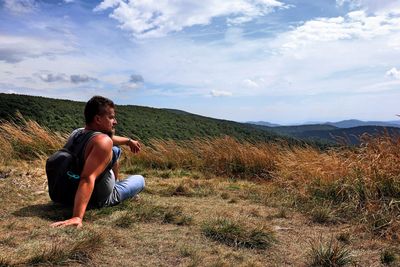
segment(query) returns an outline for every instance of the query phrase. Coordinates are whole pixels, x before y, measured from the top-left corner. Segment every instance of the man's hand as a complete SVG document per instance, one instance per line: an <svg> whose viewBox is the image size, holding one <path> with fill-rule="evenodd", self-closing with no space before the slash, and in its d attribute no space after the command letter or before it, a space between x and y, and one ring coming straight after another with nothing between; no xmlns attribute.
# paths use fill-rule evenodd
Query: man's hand
<svg viewBox="0 0 400 267"><path fill-rule="evenodd" d="M134 140L130 139L128 143L128 145L130 148L130 149L133 153L137 153L140 152L141 146L139 142Z"/></svg>
<svg viewBox="0 0 400 267"><path fill-rule="evenodd" d="M68 220L56 222L50 225L52 227L61 227L72 226L76 226L78 228L82 227L82 219L78 217L74 217Z"/></svg>

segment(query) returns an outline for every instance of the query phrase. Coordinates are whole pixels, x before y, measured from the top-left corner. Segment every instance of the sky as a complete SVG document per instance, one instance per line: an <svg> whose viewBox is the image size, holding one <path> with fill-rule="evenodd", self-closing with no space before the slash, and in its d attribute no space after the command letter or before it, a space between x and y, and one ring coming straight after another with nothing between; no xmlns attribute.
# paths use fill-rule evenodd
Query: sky
<svg viewBox="0 0 400 267"><path fill-rule="evenodd" d="M265 121L282 124L331 121L350 119L373 120L394 120L400 111L400 1L387 0L142 0L0 0L0 92L34 95L63 99L86 101L93 95L101 95L111 98L116 104L178 109L209 117L238 121Z"/></svg>

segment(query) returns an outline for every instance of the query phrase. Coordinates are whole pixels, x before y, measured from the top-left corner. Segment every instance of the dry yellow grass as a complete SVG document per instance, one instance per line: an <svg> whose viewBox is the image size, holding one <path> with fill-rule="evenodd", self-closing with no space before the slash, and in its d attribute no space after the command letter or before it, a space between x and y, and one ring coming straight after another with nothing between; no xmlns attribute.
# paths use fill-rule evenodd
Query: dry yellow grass
<svg viewBox="0 0 400 267"><path fill-rule="evenodd" d="M259 178L263 179L270 178L272 173L275 169L275 155L278 150L277 145L262 143L254 144L247 142L240 142L233 138L227 136L223 138L210 139L202 138L179 142L175 141L153 140L149 145L144 147L142 152L138 156L133 158L125 163L128 167L140 165L146 168L173 169L182 168L180 169L196 170L221 176L232 176L250 179L255 179Z"/></svg>
<svg viewBox="0 0 400 267"><path fill-rule="evenodd" d="M229 137L214 139L200 139L178 142L174 141L154 140L137 155L123 158L122 169L126 172L140 169L147 173L147 187L140 202L87 213L87 223L90 231L107 233L103 247L92 250L90 245L81 259L75 255L73 243L83 239L75 232L47 229L50 221L68 217L70 212L50 205L46 190L46 180L43 168L45 156L62 146L66 140L64 135L51 132L32 121L26 121L20 125L9 123L0 123L0 199L0 265L25 264L41 261L45 264L70 261L76 264L89 261L94 265L119 264L125 265L134 261L138 264L197 266L262 266L299 265L306 264L308 238L320 235L327 236L349 234L349 248L355 251L355 260L363 266L379 266L380 251L385 248L398 247L400 226L400 140L387 135L375 138L364 137L362 146L355 148L338 148L322 151L313 147L292 147L278 144L241 142ZM211 240L202 234L202 225L214 218L225 218L232 221L239 221L250 228L256 225L273 230L277 243L263 253L247 249L232 248ZM325 207L334 223L322 224L312 223L312 213L319 207ZM71 254L57 254L60 248L50 245L36 253L38 248L54 237L66 238L61 243ZM24 257L16 258L17 253L23 253ZM147 220L140 220L141 216L146 216Z"/></svg>
<svg viewBox="0 0 400 267"><path fill-rule="evenodd" d="M36 122L19 117L20 120L19 124L11 122L4 122L0 124L0 133L1 139L0 143L2 146L1 160L17 159L32 160L48 154L62 147L65 141L65 134L64 136L58 133L55 133L41 126Z"/></svg>

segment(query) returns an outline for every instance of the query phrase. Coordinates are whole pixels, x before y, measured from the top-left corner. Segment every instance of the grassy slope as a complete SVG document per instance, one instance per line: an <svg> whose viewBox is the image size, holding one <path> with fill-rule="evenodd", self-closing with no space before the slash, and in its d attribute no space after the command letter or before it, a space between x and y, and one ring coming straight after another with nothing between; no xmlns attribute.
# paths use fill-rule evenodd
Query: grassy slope
<svg viewBox="0 0 400 267"><path fill-rule="evenodd" d="M228 135L240 139L264 141L283 139L289 142L294 142L292 138L281 137L277 134L256 128L250 125L243 124L230 121L213 119L184 112L173 110L134 106L117 106L117 118L119 122L117 126L117 132L122 135L132 136L140 139L146 142L153 138L181 140L196 137L211 137ZM45 126L50 129L62 132L70 132L72 129L83 126L83 113L84 103L66 100L59 100L47 98L0 93L0 119L12 120L18 110L25 118L32 119Z"/></svg>
<svg viewBox="0 0 400 267"><path fill-rule="evenodd" d="M320 151L310 147L284 147L267 144L240 143L228 138L211 140L207 143L197 142L156 142L150 147L145 146L138 156L122 158L122 170L127 173L142 173L146 178L146 189L139 202L129 201L115 207L87 211L84 229L50 229L49 223L70 217L71 211L50 202L47 193L43 154L59 146L63 140L58 136L44 130L34 122L20 127L9 124L0 124L0 200L0 266L19 265L52 265L57 264L105 266L294 266L337 266L341 265L321 265L321 259L346 262L346 251L350 252L355 263L361 266L381 266L381 255L399 256L400 198L399 170L400 158L400 140L392 140L386 137L370 141L367 146L352 150Z"/></svg>

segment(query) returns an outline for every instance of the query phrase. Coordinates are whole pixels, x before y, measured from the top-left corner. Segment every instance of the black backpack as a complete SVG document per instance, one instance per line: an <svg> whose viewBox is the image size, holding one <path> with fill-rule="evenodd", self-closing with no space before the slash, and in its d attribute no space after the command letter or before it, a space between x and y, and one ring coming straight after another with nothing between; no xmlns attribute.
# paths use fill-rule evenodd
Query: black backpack
<svg viewBox="0 0 400 267"><path fill-rule="evenodd" d="M84 163L84 151L89 139L99 133L93 131L83 132L83 130L79 130L75 135L71 137L63 148L57 151L48 158L46 162L46 172L48 183L49 197L55 202L70 205L74 203L75 194L79 185L80 177Z"/></svg>

